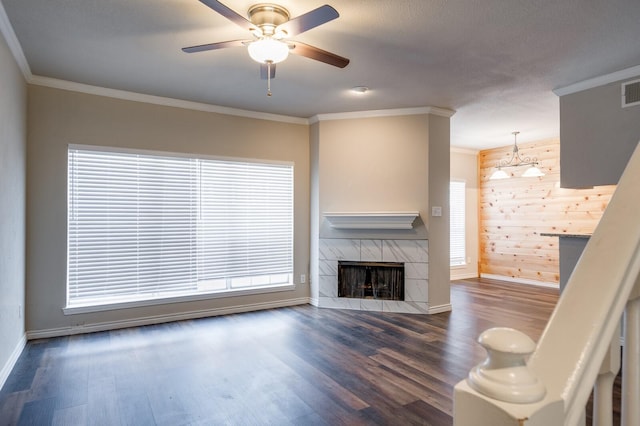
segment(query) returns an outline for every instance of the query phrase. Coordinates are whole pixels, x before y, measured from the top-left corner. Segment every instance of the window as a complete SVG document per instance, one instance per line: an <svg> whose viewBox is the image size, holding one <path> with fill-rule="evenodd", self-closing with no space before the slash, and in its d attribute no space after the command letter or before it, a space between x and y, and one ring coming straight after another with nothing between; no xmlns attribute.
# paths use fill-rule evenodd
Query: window
<svg viewBox="0 0 640 426"><path fill-rule="evenodd" d="M466 264L465 239L465 181L450 181L450 266L460 266Z"/></svg>
<svg viewBox="0 0 640 426"><path fill-rule="evenodd" d="M70 147L68 152L68 275L67 307L90 306L173 297L189 296L227 291L291 285L293 273L293 165L284 164L238 161L135 152L117 152L81 147Z"/></svg>

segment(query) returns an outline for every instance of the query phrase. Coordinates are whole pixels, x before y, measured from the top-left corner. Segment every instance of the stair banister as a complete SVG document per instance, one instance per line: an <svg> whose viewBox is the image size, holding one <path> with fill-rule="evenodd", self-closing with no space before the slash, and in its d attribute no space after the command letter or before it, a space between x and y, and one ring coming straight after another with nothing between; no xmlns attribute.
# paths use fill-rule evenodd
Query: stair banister
<svg viewBox="0 0 640 426"><path fill-rule="evenodd" d="M456 385L454 397L454 424L459 426L478 425L578 425L584 415L585 406L626 306L640 295L640 181L640 148L636 147L605 212L583 252L527 365L533 375L539 379L546 388L546 395L541 402L522 404L499 401L477 392L465 380Z"/></svg>

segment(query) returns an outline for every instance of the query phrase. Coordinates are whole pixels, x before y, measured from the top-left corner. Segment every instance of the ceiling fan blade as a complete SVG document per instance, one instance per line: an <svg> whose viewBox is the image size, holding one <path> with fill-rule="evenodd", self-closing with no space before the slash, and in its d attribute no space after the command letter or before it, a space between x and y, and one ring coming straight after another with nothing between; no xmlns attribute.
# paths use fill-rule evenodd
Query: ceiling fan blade
<svg viewBox="0 0 640 426"><path fill-rule="evenodd" d="M182 48L182 51L189 53L193 53L205 51L215 50L232 47L239 47L244 46L244 44L248 40L234 40L230 41L220 42L187 47Z"/></svg>
<svg viewBox="0 0 640 426"><path fill-rule="evenodd" d="M269 66L266 64L260 64L260 76L262 80L267 80L269 77L269 69L270 71L270 77L271 79L275 78L276 68L276 64L272 64Z"/></svg>
<svg viewBox="0 0 640 426"><path fill-rule="evenodd" d="M318 8L290 20L280 25L276 29L276 33L283 30L287 32L287 37L292 37L335 19L339 17L338 12L332 7L328 5L325 5Z"/></svg>
<svg viewBox="0 0 640 426"><path fill-rule="evenodd" d="M204 4L231 21L237 25L244 29L252 30L256 28L250 21L227 6L220 2L216 0L199 0Z"/></svg>
<svg viewBox="0 0 640 426"><path fill-rule="evenodd" d="M337 55L310 45L309 45L295 41L293 42L294 46L290 51L291 53L312 59L341 68L345 67L350 63L349 59Z"/></svg>

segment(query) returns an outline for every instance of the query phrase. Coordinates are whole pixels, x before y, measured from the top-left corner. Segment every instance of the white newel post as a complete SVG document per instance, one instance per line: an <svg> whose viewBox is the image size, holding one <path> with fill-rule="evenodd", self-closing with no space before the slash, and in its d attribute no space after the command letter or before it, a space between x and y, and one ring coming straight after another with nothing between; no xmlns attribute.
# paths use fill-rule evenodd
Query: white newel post
<svg viewBox="0 0 640 426"><path fill-rule="evenodd" d="M504 402L517 403L532 403L542 400L546 393L544 385L536 378L526 365L526 358L534 352L536 345L528 336L514 329L501 327L487 330L479 336L478 341L487 351L487 359L470 371L468 380L471 387L482 394Z"/></svg>
<svg viewBox="0 0 640 426"><path fill-rule="evenodd" d="M504 425L531 426L555 424L562 424L564 418L562 401L545 400L546 392L545 386L528 367L526 361L536 348L535 342L522 332L509 328L492 328L481 334L477 341L487 350L487 359L472 369L467 379L457 384L454 391L454 426L491 426Z"/></svg>

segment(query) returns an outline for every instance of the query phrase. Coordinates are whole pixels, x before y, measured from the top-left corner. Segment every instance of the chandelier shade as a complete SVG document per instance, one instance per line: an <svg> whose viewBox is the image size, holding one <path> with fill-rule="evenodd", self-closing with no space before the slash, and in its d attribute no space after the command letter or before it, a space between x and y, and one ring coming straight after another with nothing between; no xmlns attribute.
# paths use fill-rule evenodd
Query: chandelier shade
<svg viewBox="0 0 640 426"><path fill-rule="evenodd" d="M530 166L522 175L522 177L541 177L545 175L539 168L535 166Z"/></svg>
<svg viewBox="0 0 640 426"><path fill-rule="evenodd" d="M505 171L501 169L496 169L492 175L491 174L490 180L508 179L510 177Z"/></svg>

